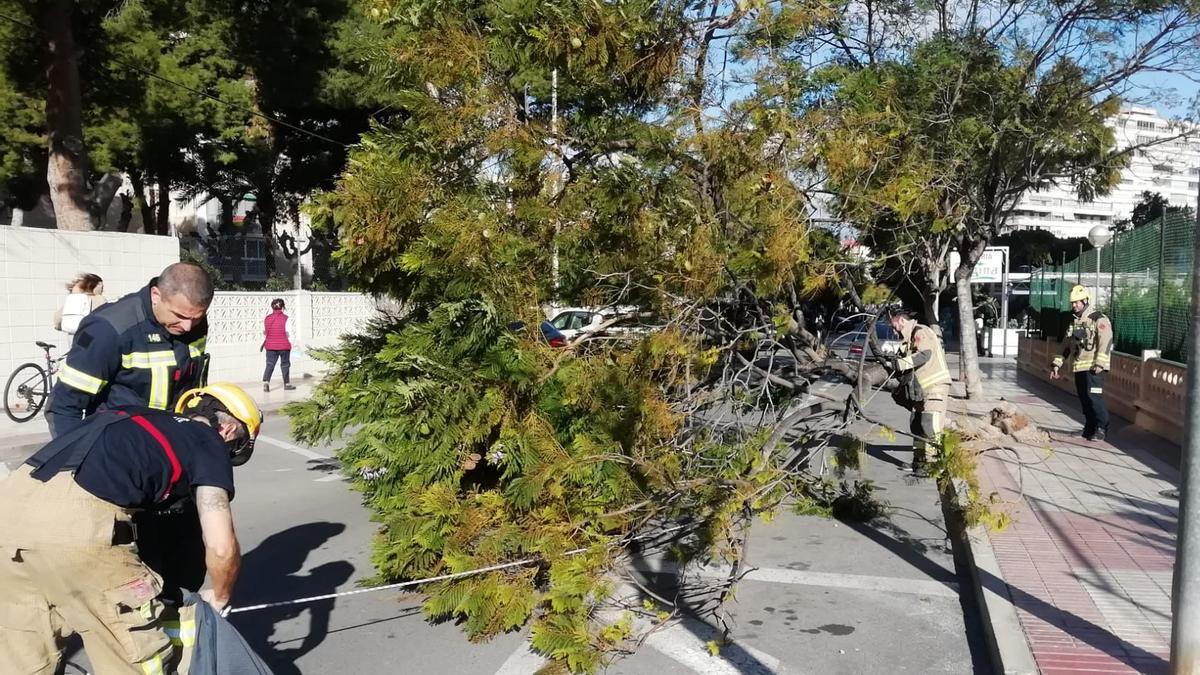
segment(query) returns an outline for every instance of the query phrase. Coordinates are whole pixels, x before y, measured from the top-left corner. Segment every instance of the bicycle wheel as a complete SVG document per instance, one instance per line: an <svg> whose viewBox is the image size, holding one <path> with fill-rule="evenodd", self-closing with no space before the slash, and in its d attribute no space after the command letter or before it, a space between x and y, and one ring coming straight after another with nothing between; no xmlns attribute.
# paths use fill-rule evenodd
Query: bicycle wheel
<svg viewBox="0 0 1200 675"><path fill-rule="evenodd" d="M18 367L10 376L5 387L4 396L4 406L6 414L13 420L19 423L28 421L39 413L47 400L49 390L45 371L39 364L27 363Z"/></svg>

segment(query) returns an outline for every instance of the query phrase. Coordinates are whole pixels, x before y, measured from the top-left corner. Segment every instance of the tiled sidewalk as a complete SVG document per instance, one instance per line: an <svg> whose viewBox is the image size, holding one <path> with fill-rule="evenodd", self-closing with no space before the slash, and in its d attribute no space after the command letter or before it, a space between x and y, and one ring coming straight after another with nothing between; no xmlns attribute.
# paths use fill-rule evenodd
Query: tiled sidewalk
<svg viewBox="0 0 1200 675"><path fill-rule="evenodd" d="M1014 522L1009 528L989 536L1039 669L1046 675L1089 673L1161 673L1167 670L1170 635L1170 599L1178 502L1159 493L1178 485L1179 471L1147 450L1157 448L1159 457L1170 457L1177 447L1115 419L1107 442L1090 443L1077 436L1083 422L1076 399L1023 374L1019 379L1015 363L993 363L981 367L985 377L985 399L977 402L957 401L958 413L977 414L990 410L1001 398L1015 404L1052 437L1050 448L1017 447L1011 451L993 450L980 461L980 479L985 490L998 492Z"/></svg>

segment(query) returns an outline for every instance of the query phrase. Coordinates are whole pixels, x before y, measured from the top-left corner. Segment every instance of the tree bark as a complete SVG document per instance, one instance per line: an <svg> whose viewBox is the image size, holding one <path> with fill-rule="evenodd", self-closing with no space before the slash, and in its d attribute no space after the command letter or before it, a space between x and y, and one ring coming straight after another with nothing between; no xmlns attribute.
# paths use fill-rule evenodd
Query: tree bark
<svg viewBox="0 0 1200 675"><path fill-rule="evenodd" d="M924 321L929 325L935 325L939 323L939 312L938 301L940 297L940 291L935 290L923 292L924 312Z"/></svg>
<svg viewBox="0 0 1200 675"><path fill-rule="evenodd" d="M978 399L982 394L982 387L980 377L972 296L970 279L976 265L986 248L986 241L970 242L970 246L963 246L960 250L960 264L955 273L955 281L960 329L959 331L960 377L965 384L965 391L967 399Z"/></svg>
<svg viewBox="0 0 1200 675"><path fill-rule="evenodd" d="M973 313L970 278L956 278L956 295L958 307L958 315L960 327L959 334L960 378L965 384L965 391L967 399L977 399L982 392L978 369L978 358L976 346L976 334Z"/></svg>
<svg viewBox="0 0 1200 675"><path fill-rule="evenodd" d="M88 183L88 158L83 136L80 84L71 24L72 0L47 0L37 14L38 26L46 37L49 60L46 70L48 85L46 108L46 119L49 141L47 177L58 229L81 231L95 230L98 222L93 209Z"/></svg>
<svg viewBox="0 0 1200 675"><path fill-rule="evenodd" d="M170 186L168 180L160 176L158 179L157 188L158 193L156 206L155 233L160 236L166 236L170 234L169 208L170 206Z"/></svg>
<svg viewBox="0 0 1200 675"><path fill-rule="evenodd" d="M148 199L145 182L141 173L137 171L130 172L130 178L134 193L135 200L141 216L142 232L146 234L152 233L154 220L154 209Z"/></svg>
<svg viewBox="0 0 1200 675"><path fill-rule="evenodd" d="M276 240L274 227L278 217L278 205L272 185L259 186L256 192L257 217L259 229L264 241L266 264L266 271L268 278L276 273L276 259L279 249L278 243Z"/></svg>
<svg viewBox="0 0 1200 675"><path fill-rule="evenodd" d="M97 228L112 229L107 220L108 211L123 182L123 178L121 174L110 172L103 175L96 183L91 192L91 198L89 202L89 206L96 219Z"/></svg>

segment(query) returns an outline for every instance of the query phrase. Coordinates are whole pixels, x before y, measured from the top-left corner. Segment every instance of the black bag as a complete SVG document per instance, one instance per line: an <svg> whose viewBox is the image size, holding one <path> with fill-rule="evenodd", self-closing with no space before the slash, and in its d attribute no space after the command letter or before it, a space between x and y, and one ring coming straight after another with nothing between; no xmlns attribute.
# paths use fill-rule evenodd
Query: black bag
<svg viewBox="0 0 1200 675"><path fill-rule="evenodd" d="M925 399L923 390L913 370L910 370L897 375L897 386L891 392L893 400L900 406L910 410L923 403Z"/></svg>

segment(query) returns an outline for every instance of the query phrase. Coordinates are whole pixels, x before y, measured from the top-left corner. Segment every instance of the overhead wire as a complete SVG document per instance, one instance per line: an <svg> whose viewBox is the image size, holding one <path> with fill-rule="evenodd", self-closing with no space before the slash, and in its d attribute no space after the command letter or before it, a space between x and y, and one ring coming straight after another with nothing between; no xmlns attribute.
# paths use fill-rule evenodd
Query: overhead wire
<svg viewBox="0 0 1200 675"><path fill-rule="evenodd" d="M143 68L137 65L116 57L109 57L112 62L146 76L163 82L233 109L248 113L253 116L264 119L301 134L347 149L353 146L312 131L255 109L227 101L217 96L194 88ZM47 34L37 26L0 12L0 19L43 35Z"/></svg>

